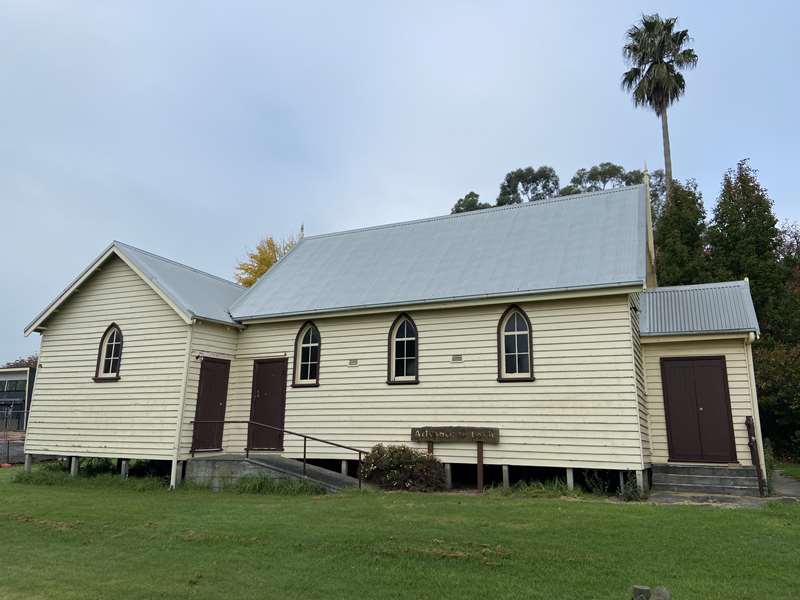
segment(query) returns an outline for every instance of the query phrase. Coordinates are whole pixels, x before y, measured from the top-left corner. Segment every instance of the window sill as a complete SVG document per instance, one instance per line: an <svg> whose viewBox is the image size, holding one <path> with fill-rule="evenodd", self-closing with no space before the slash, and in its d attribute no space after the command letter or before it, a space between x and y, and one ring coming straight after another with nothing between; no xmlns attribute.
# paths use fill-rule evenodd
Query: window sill
<svg viewBox="0 0 800 600"><path fill-rule="evenodd" d="M291 386L293 388L315 388L320 386L319 382L310 382L308 383L292 383Z"/></svg>
<svg viewBox="0 0 800 600"><path fill-rule="evenodd" d="M497 380L500 383L527 382L531 382L535 381L535 376L530 376L528 377L498 377Z"/></svg>
<svg viewBox="0 0 800 600"><path fill-rule="evenodd" d="M416 385L420 383L419 380L387 380L387 385Z"/></svg>
<svg viewBox="0 0 800 600"><path fill-rule="evenodd" d="M114 377L99 377L97 376L93 377L93 381L97 383L101 383L116 382L120 380L120 378L118 375Z"/></svg>

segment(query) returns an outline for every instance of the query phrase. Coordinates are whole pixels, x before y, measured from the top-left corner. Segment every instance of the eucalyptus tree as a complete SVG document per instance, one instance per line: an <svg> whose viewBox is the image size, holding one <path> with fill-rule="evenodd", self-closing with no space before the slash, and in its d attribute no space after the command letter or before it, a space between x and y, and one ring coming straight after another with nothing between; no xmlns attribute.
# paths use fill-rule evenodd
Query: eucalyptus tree
<svg viewBox="0 0 800 600"><path fill-rule="evenodd" d="M623 89L631 93L635 105L650 107L661 119L665 167L666 189L668 200L672 181L672 169L667 112L668 107L677 101L685 92L685 79L681 71L695 67L698 61L698 57L693 48L686 47L692 41L687 30L676 30L677 17L663 19L657 14L642 16L641 20L627 31L623 54L630 68L623 74L621 84Z"/></svg>

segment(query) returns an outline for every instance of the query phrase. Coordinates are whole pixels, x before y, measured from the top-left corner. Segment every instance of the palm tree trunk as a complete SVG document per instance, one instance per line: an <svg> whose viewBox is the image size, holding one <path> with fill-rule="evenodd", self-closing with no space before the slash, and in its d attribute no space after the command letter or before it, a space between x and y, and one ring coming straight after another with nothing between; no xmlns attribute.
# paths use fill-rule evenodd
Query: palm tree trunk
<svg viewBox="0 0 800 600"><path fill-rule="evenodd" d="M669 201L672 184L672 167L667 113L666 109L661 111L661 115L663 146L665 166L665 177L666 197L665 202Z"/></svg>

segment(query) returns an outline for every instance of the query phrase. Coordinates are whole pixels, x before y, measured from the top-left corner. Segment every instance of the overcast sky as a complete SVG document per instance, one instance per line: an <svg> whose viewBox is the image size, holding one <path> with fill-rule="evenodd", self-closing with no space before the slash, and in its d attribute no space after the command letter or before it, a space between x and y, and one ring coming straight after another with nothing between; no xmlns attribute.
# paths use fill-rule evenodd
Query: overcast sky
<svg viewBox="0 0 800 600"><path fill-rule="evenodd" d="M644 11L677 17L693 36L700 63L687 77L687 94L670 113L674 173L677 178L697 178L710 210L725 170L748 156L768 189L780 218L800 219L795 180L799 161L797 3L603 2L382 2L212 2L37 2L26 0L0 6L0 196L2 203L0 326L0 362L37 350L38 334L24 339L22 328L115 238L228 278L249 247L266 234L282 237L297 232L301 223L312 234L448 213L455 200L471 189L493 202L504 173L519 166L552 164L565 184L576 169L609 160L633 169L663 167L659 120L651 113L635 107L619 87L625 29Z"/></svg>

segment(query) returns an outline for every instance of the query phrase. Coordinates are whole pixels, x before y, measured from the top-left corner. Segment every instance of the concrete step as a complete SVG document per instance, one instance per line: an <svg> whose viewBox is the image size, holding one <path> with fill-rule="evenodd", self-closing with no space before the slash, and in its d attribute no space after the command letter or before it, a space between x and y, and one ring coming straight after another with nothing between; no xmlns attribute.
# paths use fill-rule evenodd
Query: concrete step
<svg viewBox="0 0 800 600"><path fill-rule="evenodd" d="M738 465L710 465L676 464L667 464L653 465L652 490L660 492L685 493L699 495L759 496L757 473L755 468Z"/></svg>
<svg viewBox="0 0 800 600"><path fill-rule="evenodd" d="M751 476L729 476L707 475L696 475L663 473L653 473L653 485L660 485L682 484L699 485L749 487L758 488L758 481L755 475Z"/></svg>
<svg viewBox="0 0 800 600"><path fill-rule="evenodd" d="M658 464L652 466L653 474L676 474L706 476L722 476L745 477L749 476L756 477L756 472L754 467L741 466L735 465L730 466L726 465L713 466L705 465L671 464Z"/></svg>
<svg viewBox="0 0 800 600"><path fill-rule="evenodd" d="M649 501L659 504L700 504L722 506L753 507L759 507L770 501L770 499L750 496L740 496L720 494L687 493L683 492L661 491L653 491L649 497Z"/></svg>
<svg viewBox="0 0 800 600"><path fill-rule="evenodd" d="M697 495L701 494L705 495L710 494L741 496L759 496L758 486L705 485L686 483L681 484L673 483L668 484L653 484L652 490L658 492L670 492L689 493Z"/></svg>

